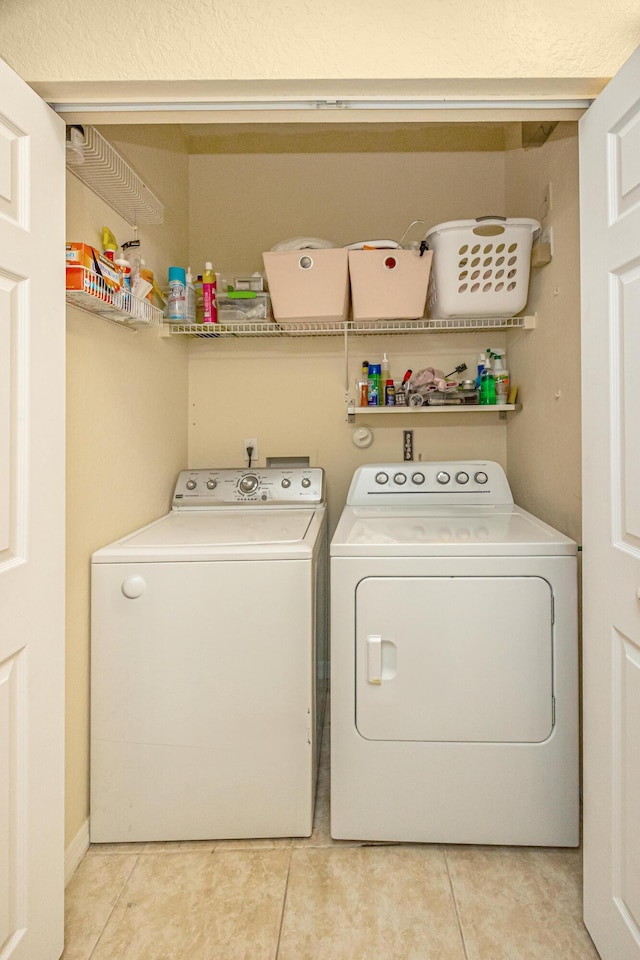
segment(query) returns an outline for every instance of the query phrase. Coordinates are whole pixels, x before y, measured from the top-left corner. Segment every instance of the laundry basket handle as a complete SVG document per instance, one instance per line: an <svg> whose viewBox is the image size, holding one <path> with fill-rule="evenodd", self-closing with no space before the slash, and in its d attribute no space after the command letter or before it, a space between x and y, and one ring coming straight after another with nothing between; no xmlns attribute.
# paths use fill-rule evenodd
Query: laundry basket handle
<svg viewBox="0 0 640 960"><path fill-rule="evenodd" d="M507 221L506 217L492 215L488 215L476 218L475 222L477 226L472 227L472 232L477 236L497 236L503 234L506 228L502 225Z"/></svg>

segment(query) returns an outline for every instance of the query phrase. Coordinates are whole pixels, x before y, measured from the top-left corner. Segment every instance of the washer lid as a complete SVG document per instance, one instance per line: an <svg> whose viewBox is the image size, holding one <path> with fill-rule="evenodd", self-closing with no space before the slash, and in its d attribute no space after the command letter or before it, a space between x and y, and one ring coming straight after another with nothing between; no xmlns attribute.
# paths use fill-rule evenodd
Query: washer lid
<svg viewBox="0 0 640 960"><path fill-rule="evenodd" d="M376 507L369 508L345 507L331 544L331 555L360 557L375 556L492 556L575 555L577 548L575 542L519 507L511 505L463 506L455 507L394 508Z"/></svg>
<svg viewBox="0 0 640 960"><path fill-rule="evenodd" d="M92 562L119 562L224 559L236 560L305 558L310 556L324 515L324 508L308 509L253 508L247 509L215 509L210 511L184 512L175 511L99 550L93 555Z"/></svg>

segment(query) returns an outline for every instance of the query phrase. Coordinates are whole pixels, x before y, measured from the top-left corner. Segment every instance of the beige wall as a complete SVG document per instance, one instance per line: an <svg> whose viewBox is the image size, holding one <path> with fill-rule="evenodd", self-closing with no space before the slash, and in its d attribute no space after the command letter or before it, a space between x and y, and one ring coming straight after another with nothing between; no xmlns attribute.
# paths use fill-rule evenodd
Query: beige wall
<svg viewBox="0 0 640 960"><path fill-rule="evenodd" d="M415 459L493 458L506 467L506 430L497 413L477 414L372 415L358 416L356 425L346 423L344 356L340 337L297 340L229 342L193 345L190 354L189 462L191 466L242 465L243 438L258 437L261 465L267 457L308 456L312 465L325 467L331 533L339 517L354 469L364 463L403 460L403 429L414 429ZM408 366L417 369L433 363L447 371L466 356L473 364L476 353L485 346L486 335L424 336L355 338L350 347L352 381L364 357L374 362L387 350L393 376L400 376ZM354 427L365 424L373 430L374 442L367 450L356 449L351 440ZM499 347L501 338L491 334L491 341Z"/></svg>
<svg viewBox="0 0 640 960"><path fill-rule="evenodd" d="M503 152L421 152L403 150L372 153L334 149L316 154L281 152L275 135L270 152L238 154L200 154L190 157L190 259L193 266L209 259L226 276L263 269L261 252L291 236L319 236L340 244L367 238L399 238L413 219L421 218L428 227L443 221L487 212L502 213L505 205L505 156ZM261 465L268 456L305 456L327 471L330 528L337 522L354 468L363 462L401 460L403 429L414 429L415 459L492 458L506 466L506 428L493 413L471 418L449 414L366 416L357 419L374 430L374 444L363 452L352 444L353 425L346 423L344 345L341 337L294 340L194 342L190 349L189 461L192 466L241 465L244 437L258 437ZM351 392L364 358L374 362L387 352L393 377L401 377L405 370L433 366L448 372L463 360L474 372L478 354L488 346L504 346L504 334L351 338L349 344L349 385ZM411 235L418 238L426 231L424 226Z"/></svg>
<svg viewBox="0 0 640 960"><path fill-rule="evenodd" d="M88 817L90 556L92 551L167 511L175 475L186 462L187 359L184 343L159 338L158 331L143 329L135 333L69 306L67 313L67 658L66 709L66 844L70 844ZM167 203L167 231L154 227L140 230L149 263L165 272L169 260L185 258L186 244L187 177L185 156L130 149L141 169L143 160L151 182ZM109 225L121 243L131 236L131 228L74 177L67 174L67 238L100 245L100 227Z"/></svg>
<svg viewBox="0 0 640 960"><path fill-rule="evenodd" d="M541 193L550 181L552 188L552 209L542 224L553 229L554 253L552 262L532 272L529 307L537 313L537 329L530 334L516 332L510 335L509 366L519 387L524 410L508 425L508 456L509 476L517 501L579 542L581 537L580 313L578 173L578 146L575 125L557 128L555 136L542 150L515 151L507 156L507 206L512 214L517 211L536 217Z"/></svg>
<svg viewBox="0 0 640 960"><path fill-rule="evenodd" d="M251 0L190 0L177 8L173 0L155 0L138 15L129 0L112 0L97 19L56 0L4 0L0 8L0 54L28 81L192 80L203 79L236 80L306 78L610 77L640 42L640 24L636 0L566 2L511 0L403 0L399 5L382 0L325 0L320 4L301 4L295 0L276 0L264 5Z"/></svg>

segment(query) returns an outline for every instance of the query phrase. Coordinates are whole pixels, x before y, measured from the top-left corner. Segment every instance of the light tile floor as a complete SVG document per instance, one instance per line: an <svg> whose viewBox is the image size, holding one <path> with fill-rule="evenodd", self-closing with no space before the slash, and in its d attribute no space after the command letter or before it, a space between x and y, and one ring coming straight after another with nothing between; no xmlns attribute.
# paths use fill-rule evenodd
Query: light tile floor
<svg viewBox="0 0 640 960"><path fill-rule="evenodd" d="M64 960L599 960L581 920L581 854L575 850L404 844L371 845L332 840L329 833L329 726L325 727L314 832L306 839L92 845L67 889Z"/></svg>

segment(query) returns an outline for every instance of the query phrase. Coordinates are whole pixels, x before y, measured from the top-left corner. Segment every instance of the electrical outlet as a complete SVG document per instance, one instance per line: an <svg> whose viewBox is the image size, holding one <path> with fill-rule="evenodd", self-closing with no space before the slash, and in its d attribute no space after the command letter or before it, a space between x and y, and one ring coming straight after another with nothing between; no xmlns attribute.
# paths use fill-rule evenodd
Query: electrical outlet
<svg viewBox="0 0 640 960"><path fill-rule="evenodd" d="M413 453L413 430L403 430L403 461L413 461L414 458Z"/></svg>
<svg viewBox="0 0 640 960"><path fill-rule="evenodd" d="M244 463L250 466L257 466L259 459L258 442L257 438L245 438L243 442L244 458ZM251 455L249 455L249 448L252 447Z"/></svg>

